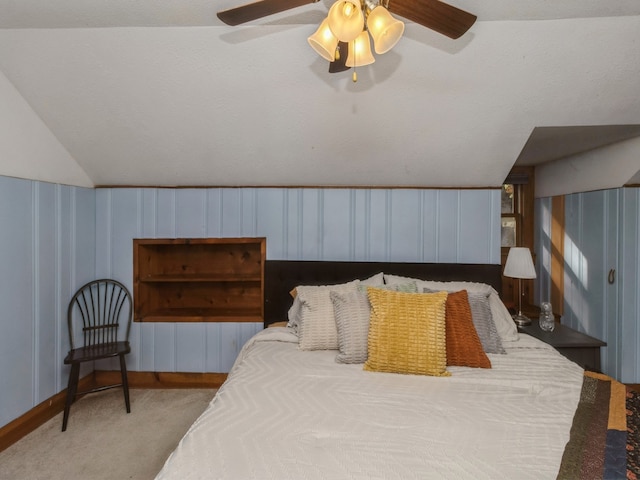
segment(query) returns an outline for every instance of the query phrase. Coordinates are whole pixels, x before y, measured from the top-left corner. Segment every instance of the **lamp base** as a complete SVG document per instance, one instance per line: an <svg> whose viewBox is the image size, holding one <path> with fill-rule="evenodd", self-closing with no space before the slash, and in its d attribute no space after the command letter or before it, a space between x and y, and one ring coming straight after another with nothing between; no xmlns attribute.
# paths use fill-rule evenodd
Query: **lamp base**
<svg viewBox="0 0 640 480"><path fill-rule="evenodd" d="M531 324L531 320L520 312L512 317L515 323L519 326L527 326Z"/></svg>

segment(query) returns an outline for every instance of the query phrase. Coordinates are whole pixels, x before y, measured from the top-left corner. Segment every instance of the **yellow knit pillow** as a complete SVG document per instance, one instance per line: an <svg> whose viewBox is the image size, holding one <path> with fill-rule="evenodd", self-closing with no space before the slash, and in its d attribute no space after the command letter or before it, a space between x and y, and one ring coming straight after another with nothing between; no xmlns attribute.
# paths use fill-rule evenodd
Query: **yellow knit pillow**
<svg viewBox="0 0 640 480"><path fill-rule="evenodd" d="M444 376L451 375L446 369L445 309L447 292L420 294L399 292L368 288L367 292L371 307L370 326L368 338L368 358L364 366L365 370L382 372Z"/></svg>

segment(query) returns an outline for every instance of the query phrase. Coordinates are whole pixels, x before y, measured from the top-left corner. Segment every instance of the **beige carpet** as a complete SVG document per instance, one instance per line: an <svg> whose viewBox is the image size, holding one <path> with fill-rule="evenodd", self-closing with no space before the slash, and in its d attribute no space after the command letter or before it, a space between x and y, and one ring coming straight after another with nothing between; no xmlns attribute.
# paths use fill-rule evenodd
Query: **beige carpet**
<svg viewBox="0 0 640 480"><path fill-rule="evenodd" d="M156 390L130 389L131 413L126 415L122 391L118 388L99 393L88 395L76 402L72 407L66 433L61 432L62 413L51 420L4 451L0 453L0 480L74 480L131 479L142 480L153 479L191 424L204 410L215 394L214 389L184 389Z"/></svg>

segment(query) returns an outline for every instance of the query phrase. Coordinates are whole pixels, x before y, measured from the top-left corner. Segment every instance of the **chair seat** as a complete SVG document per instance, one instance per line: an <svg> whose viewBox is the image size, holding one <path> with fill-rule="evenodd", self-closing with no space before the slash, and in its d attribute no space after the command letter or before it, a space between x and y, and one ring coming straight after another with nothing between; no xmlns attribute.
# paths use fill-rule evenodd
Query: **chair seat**
<svg viewBox="0 0 640 480"><path fill-rule="evenodd" d="M64 364L70 364L106 358L113 357L124 354L130 353L131 349L128 341L108 343L82 347L70 350L64 360Z"/></svg>

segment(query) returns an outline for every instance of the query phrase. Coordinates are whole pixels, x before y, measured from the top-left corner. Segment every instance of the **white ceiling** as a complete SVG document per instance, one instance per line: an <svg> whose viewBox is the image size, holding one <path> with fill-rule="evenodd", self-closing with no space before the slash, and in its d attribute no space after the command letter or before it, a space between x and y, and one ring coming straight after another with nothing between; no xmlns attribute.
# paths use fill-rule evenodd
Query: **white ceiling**
<svg viewBox="0 0 640 480"><path fill-rule="evenodd" d="M96 185L291 185L499 186L514 163L533 164L556 159L640 135L640 0L532 0L525 3L508 0L457 0L449 3L478 15L478 22L460 40L452 40L414 24L408 24L402 42L372 65L358 69L359 83L350 82L350 72L330 75L325 64L305 42L328 11L328 0L302 7L238 27L223 26L214 13L240 4L244 0L56 0L0 0L0 70Z"/></svg>
<svg viewBox="0 0 640 480"><path fill-rule="evenodd" d="M84 28L138 26L223 26L216 16L216 12L251 2L247 0L58 0L54 2L47 0L1 0L0 5L0 28ZM625 16L640 15L640 3L636 0L529 0L522 2L511 0L456 0L448 3L477 15L479 21L542 20L570 18ZM254 22L254 24L275 23L315 23L317 16L305 15L318 9L326 11L331 4L331 0L323 1L312 7L301 7L283 14Z"/></svg>
<svg viewBox="0 0 640 480"><path fill-rule="evenodd" d="M544 127L536 127L533 131L517 160L516 165L530 166L575 155L640 136L640 125L584 125L586 126Z"/></svg>

